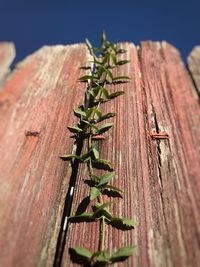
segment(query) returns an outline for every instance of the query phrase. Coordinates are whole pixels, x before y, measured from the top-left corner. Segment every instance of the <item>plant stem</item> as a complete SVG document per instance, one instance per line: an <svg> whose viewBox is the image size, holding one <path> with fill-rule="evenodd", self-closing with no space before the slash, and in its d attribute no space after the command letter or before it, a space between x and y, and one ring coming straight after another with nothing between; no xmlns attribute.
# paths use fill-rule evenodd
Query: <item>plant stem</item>
<svg viewBox="0 0 200 267"><path fill-rule="evenodd" d="M105 241L105 218L103 215L100 221L101 227L101 247L100 245L101 251L104 251L105 248L104 247L105 243L104 245Z"/></svg>

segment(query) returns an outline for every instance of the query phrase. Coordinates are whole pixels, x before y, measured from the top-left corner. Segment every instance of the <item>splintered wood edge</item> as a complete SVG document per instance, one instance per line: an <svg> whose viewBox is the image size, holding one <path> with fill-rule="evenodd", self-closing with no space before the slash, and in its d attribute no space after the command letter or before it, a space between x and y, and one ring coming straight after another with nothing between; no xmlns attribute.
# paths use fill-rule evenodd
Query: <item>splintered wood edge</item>
<svg viewBox="0 0 200 267"><path fill-rule="evenodd" d="M3 83L10 71L10 66L12 63L16 55L15 46L12 42L0 42L0 92L2 87Z"/></svg>

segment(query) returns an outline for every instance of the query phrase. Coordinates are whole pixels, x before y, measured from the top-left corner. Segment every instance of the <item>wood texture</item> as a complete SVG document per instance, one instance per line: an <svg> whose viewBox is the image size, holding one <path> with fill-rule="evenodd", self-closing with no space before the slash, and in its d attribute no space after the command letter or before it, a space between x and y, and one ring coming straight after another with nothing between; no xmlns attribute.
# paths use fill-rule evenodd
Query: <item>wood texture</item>
<svg viewBox="0 0 200 267"><path fill-rule="evenodd" d="M143 42L138 49L131 44L127 44L123 46L128 52L126 59L131 59L131 64L122 68L118 74L132 77L131 82L122 86L116 86L110 89L116 91L123 87L127 94L104 106L107 112L116 111L118 115L114 122L115 127L107 137L106 141L102 141L101 150L103 157L112 160L116 166L116 178L112 183L124 190L124 198L116 201L111 210L114 214L133 218L139 222L139 227L135 230L124 232L108 227L106 238L106 246L109 251L123 245L138 244L138 252L126 261L115 266L197 266L199 261L199 229L199 194L200 190L199 161L199 108L198 103L193 93L193 86L176 49L165 42L161 43ZM69 229L66 242L66 251L64 255L62 267L77 266L70 262L68 248L77 245L84 246L92 251L97 251L98 246L97 237L99 230L99 223L81 223L75 224L71 223ZM72 215L81 210L81 202L89 193L88 186L83 184L83 179L87 179L87 171L83 166L79 173L72 210ZM169 135L169 139L152 139L151 134L155 132L165 132Z"/></svg>
<svg viewBox="0 0 200 267"><path fill-rule="evenodd" d="M138 48L128 42L120 45L128 51L122 58L130 59L131 63L119 68L116 74L130 76L131 82L121 85L110 86L111 91L125 90L125 94L103 106L104 112L117 112L117 117L113 119L114 127L100 144L101 156L111 160L115 163L116 177L112 184L124 189L124 199L117 199L111 208L113 214L132 218L139 222L139 227L130 231L121 231L108 226L106 236L106 248L110 251L124 245L134 244L138 245L138 251L126 261L114 266L141 267L161 267L176 266L191 267L198 266L200 255L200 157L199 153L200 147L200 116L198 100L194 93L194 86L177 50L166 42L142 42ZM69 46L45 47L22 62L7 80L3 90L0 94L0 149L1 153L0 172L0 265L7 267L18 266L52 266L54 259L65 199L68 190L71 173L70 164L60 160L57 155L74 152L73 141L65 127L76 122L72 110L84 101L84 85L76 81L84 72L80 67L85 66L89 59L85 46L81 45ZM69 259L68 248L75 245L82 245L94 252L98 249L99 223L69 223L61 267L78 266ZM89 188L83 181L88 178L87 167L81 164L78 172L71 214L85 210ZM91 202L87 209L91 209ZM163 134L166 138L162 139Z"/></svg>
<svg viewBox="0 0 200 267"><path fill-rule="evenodd" d="M190 54L187 61L188 62L188 66L193 80L195 84L198 95L200 98L200 46L195 46L191 53Z"/></svg>
<svg viewBox="0 0 200 267"><path fill-rule="evenodd" d="M72 106L77 106L84 96L83 87L76 79L83 73L80 68L88 61L85 46L81 45L73 46L65 46L45 47L29 57L17 66L17 68L7 81L0 95L0 148L1 154L0 171L0 265L5 267L14 266L26 267L37 266L52 266L63 209L63 205L71 170L69 164L65 164L59 159L59 155L72 150L73 142L65 125L75 123L72 114Z"/></svg>
<svg viewBox="0 0 200 267"><path fill-rule="evenodd" d="M9 68L12 62L15 57L15 48L13 43L5 42L0 42L0 88L6 76L9 72Z"/></svg>

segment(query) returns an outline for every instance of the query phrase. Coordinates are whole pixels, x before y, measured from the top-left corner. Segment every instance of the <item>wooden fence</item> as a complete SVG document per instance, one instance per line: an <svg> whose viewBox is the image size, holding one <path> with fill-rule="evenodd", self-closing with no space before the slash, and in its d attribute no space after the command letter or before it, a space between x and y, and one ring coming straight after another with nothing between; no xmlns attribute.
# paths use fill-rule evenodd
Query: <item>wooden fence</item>
<svg viewBox="0 0 200 267"><path fill-rule="evenodd" d="M138 251L126 261L114 266L147 267L166 267L170 266L197 267L200 261L200 119L199 105L200 85L200 47L196 47L188 57L189 73L184 65L177 50L167 42L142 42L138 48L131 43L120 44L129 52L124 56L132 62L120 68L120 75L131 76L131 81L124 85L125 95L104 106L104 110L110 112L116 111L118 115L114 120L114 127L101 145L101 154L115 163L116 175L115 185L119 185L125 192L123 199L117 200L117 206L113 205L113 214L130 217L138 221L139 225L136 229L126 232L108 228L106 235L106 246L108 250L123 245L138 244ZM63 231L64 216L84 210L85 196L90 193L88 186L83 184L83 179L87 179L87 168L81 165L76 175L72 174L71 163L60 160L59 155L69 154L76 149L66 127L76 122L72 108L82 104L84 97L84 84L77 81L85 72L81 67L88 65L89 55L84 44L65 46L46 46L28 57L16 66L15 70L8 75L10 64L15 54L13 44L3 43L0 46L0 82L2 86L0 93L0 261L1 267L63 266L61 267L79 266L70 260L68 248L74 245L82 245L93 251L97 251L98 243L96 235L98 224L86 223L69 224L67 231ZM70 197L71 187L75 187L72 202ZM116 91L119 85L112 85L111 90Z"/></svg>

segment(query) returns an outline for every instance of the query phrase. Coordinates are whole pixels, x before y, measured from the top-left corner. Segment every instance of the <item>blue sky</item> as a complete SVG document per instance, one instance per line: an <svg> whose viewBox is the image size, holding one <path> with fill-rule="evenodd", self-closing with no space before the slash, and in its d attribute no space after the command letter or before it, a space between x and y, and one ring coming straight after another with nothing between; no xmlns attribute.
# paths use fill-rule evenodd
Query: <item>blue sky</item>
<svg viewBox="0 0 200 267"><path fill-rule="evenodd" d="M169 42L179 49L184 60L195 45L200 44L200 0L187 0L172 0L165 1L159 0L136 0L100 0L102 1L94 0L0 0L0 41L14 41L17 51L17 62L29 54L46 44L68 44L84 42L85 38L89 38L94 45L98 45L99 37L102 30L106 31L109 40L114 42L119 41L130 41L136 44L143 40L165 40Z"/></svg>

